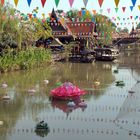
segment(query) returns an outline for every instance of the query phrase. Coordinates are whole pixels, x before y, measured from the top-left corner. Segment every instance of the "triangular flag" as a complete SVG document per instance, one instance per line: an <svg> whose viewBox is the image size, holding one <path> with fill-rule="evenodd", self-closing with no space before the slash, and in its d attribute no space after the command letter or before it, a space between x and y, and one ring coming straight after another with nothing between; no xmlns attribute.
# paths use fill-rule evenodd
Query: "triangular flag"
<svg viewBox="0 0 140 140"><path fill-rule="evenodd" d="M87 6L88 0L83 0L85 7Z"/></svg>
<svg viewBox="0 0 140 140"><path fill-rule="evenodd" d="M101 8L102 6L103 0L98 0L98 2L100 6Z"/></svg>
<svg viewBox="0 0 140 140"><path fill-rule="evenodd" d="M114 0L116 5L117 8L120 0Z"/></svg>
<svg viewBox="0 0 140 140"><path fill-rule="evenodd" d="M4 3L5 0L1 0L1 4L3 7Z"/></svg>
<svg viewBox="0 0 140 140"><path fill-rule="evenodd" d="M107 10L109 14L111 9L109 7Z"/></svg>
<svg viewBox="0 0 140 140"><path fill-rule="evenodd" d="M74 0L69 0L70 7L72 7Z"/></svg>
<svg viewBox="0 0 140 140"><path fill-rule="evenodd" d="M42 6L43 8L46 2L46 0L41 0Z"/></svg>
<svg viewBox="0 0 140 140"><path fill-rule="evenodd" d="M133 7L134 5L135 7L136 1L137 0L132 0Z"/></svg>
<svg viewBox="0 0 140 140"><path fill-rule="evenodd" d="M130 16L131 20L133 17L134 16Z"/></svg>
<svg viewBox="0 0 140 140"><path fill-rule="evenodd" d="M14 0L15 5L17 6L18 2L18 0Z"/></svg>
<svg viewBox="0 0 140 140"><path fill-rule="evenodd" d="M134 6L130 6L131 13L133 10Z"/></svg>
<svg viewBox="0 0 140 140"><path fill-rule="evenodd" d="M118 11L118 7L115 8L116 14Z"/></svg>
<svg viewBox="0 0 140 140"><path fill-rule="evenodd" d="M56 7L58 7L59 1L61 0L55 0Z"/></svg>
<svg viewBox="0 0 140 140"><path fill-rule="evenodd" d="M140 10L140 5L138 5L138 9Z"/></svg>
<svg viewBox="0 0 140 140"><path fill-rule="evenodd" d="M30 8L31 1L33 0L27 0L27 1Z"/></svg>
<svg viewBox="0 0 140 140"><path fill-rule="evenodd" d="M126 8L127 7L122 7L123 12L125 12Z"/></svg>

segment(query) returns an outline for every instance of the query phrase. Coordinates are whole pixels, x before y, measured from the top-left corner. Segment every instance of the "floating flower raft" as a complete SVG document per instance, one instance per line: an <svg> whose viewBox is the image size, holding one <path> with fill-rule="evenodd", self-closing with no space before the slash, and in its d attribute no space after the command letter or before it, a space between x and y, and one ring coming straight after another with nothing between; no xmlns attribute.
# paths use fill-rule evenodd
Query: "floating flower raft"
<svg viewBox="0 0 140 140"><path fill-rule="evenodd" d="M66 82L60 86L56 88L51 91L51 95L53 98L65 100L73 99L82 95L86 94L86 91L84 90L79 89L78 87L73 85L73 84L69 82Z"/></svg>

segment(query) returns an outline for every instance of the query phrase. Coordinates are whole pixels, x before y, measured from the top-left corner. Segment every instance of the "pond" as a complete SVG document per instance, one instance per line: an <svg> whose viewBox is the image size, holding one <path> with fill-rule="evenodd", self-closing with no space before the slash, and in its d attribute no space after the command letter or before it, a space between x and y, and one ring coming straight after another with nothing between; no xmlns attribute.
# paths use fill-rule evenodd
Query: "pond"
<svg viewBox="0 0 140 140"><path fill-rule="evenodd" d="M133 52L122 53L118 63L108 62L97 62L88 64L76 63L57 63L52 66L48 66L28 71L14 72L0 75L0 84L5 83L9 86L5 88L0 87L0 98L7 94L10 98L10 100L0 100L0 140L26 140L24 139L33 140L44 140L42 139L54 140L58 139L65 140L77 139L84 140L98 140L107 140L111 139L116 140L120 139L135 140L140 139L140 90L139 92L140 86L140 55ZM64 82L68 80L78 87L87 91L87 94L82 97L87 104L87 108L79 107L69 108L66 101L62 101L50 100L50 91L55 88L57 82ZM35 132L35 127L38 122L44 120L49 125L49 131L45 132ZM116 86L116 81L124 81L124 86ZM34 89L36 93L29 93L28 89ZM43 83L45 79L50 81L48 84ZM97 79L100 84L96 86L95 82ZM118 68L118 74L113 72ZM133 90L133 93L129 92Z"/></svg>

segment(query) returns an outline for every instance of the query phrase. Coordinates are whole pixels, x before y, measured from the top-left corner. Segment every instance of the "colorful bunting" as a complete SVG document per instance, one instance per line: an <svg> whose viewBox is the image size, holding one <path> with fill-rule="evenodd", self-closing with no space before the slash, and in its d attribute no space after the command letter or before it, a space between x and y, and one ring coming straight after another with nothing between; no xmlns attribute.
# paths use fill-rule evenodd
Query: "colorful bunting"
<svg viewBox="0 0 140 140"><path fill-rule="evenodd" d="M88 0L83 0L85 7L87 6Z"/></svg>
<svg viewBox="0 0 140 140"><path fill-rule="evenodd" d="M18 2L18 0L14 0L15 5L17 6Z"/></svg>
<svg viewBox="0 0 140 140"><path fill-rule="evenodd" d="M135 7L136 1L137 0L132 0L133 7L134 5Z"/></svg>
<svg viewBox="0 0 140 140"><path fill-rule="evenodd" d="M5 0L1 0L1 4L3 7L4 3Z"/></svg>
<svg viewBox="0 0 140 140"><path fill-rule="evenodd" d="M109 14L111 9L109 7L107 10Z"/></svg>
<svg viewBox="0 0 140 140"><path fill-rule="evenodd" d="M74 0L69 0L70 7L72 7Z"/></svg>
<svg viewBox="0 0 140 140"><path fill-rule="evenodd" d="M42 6L43 8L46 2L46 0L41 0Z"/></svg>
<svg viewBox="0 0 140 140"><path fill-rule="evenodd" d="M103 2L103 1L104 0L98 0L98 2L100 6L101 9Z"/></svg>
<svg viewBox="0 0 140 140"><path fill-rule="evenodd" d="M30 8L31 1L33 0L27 0L27 1Z"/></svg>
<svg viewBox="0 0 140 140"><path fill-rule="evenodd" d="M138 9L140 10L140 5L138 5Z"/></svg>
<svg viewBox="0 0 140 140"><path fill-rule="evenodd" d="M61 0L55 0L56 7L58 7L58 5L60 1Z"/></svg>
<svg viewBox="0 0 140 140"><path fill-rule="evenodd" d="M82 10L82 16L86 14L86 11L84 10Z"/></svg>
<svg viewBox="0 0 140 140"><path fill-rule="evenodd" d="M116 14L118 11L118 7L115 8Z"/></svg>
<svg viewBox="0 0 140 140"><path fill-rule="evenodd" d="M134 6L130 6L131 13L133 10Z"/></svg>
<svg viewBox="0 0 140 140"><path fill-rule="evenodd" d="M114 0L116 5L117 8L120 0Z"/></svg>
<svg viewBox="0 0 140 140"><path fill-rule="evenodd" d="M127 7L122 7L123 12L125 12L126 8Z"/></svg>

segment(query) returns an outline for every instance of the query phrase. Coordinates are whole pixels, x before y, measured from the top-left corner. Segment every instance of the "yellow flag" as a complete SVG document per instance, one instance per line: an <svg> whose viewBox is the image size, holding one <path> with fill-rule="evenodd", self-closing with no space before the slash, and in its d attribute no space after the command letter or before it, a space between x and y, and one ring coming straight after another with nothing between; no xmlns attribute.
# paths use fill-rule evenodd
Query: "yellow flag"
<svg viewBox="0 0 140 140"><path fill-rule="evenodd" d="M140 5L138 5L138 9L140 10Z"/></svg>
<svg viewBox="0 0 140 140"><path fill-rule="evenodd" d="M115 0L116 7L118 7L119 1L121 0Z"/></svg>
<svg viewBox="0 0 140 140"><path fill-rule="evenodd" d="M14 0L15 5L17 6L19 0Z"/></svg>

